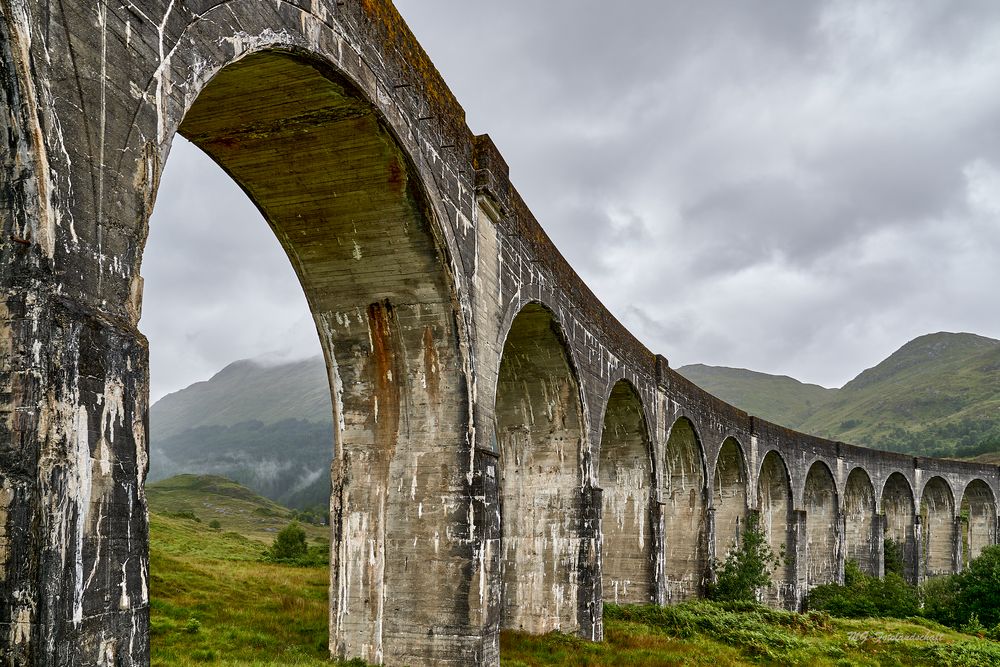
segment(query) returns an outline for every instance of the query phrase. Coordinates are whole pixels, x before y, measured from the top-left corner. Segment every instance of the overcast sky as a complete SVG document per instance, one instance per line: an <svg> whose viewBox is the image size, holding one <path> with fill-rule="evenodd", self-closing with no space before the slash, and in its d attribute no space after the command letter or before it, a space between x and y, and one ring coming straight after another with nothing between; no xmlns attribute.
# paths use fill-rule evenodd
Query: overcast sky
<svg viewBox="0 0 1000 667"><path fill-rule="evenodd" d="M508 0L502 3L461 0L399 0L396 4L466 110L472 131L490 134L509 164L512 180L561 251L608 308L645 343L677 366L696 362L749 368L837 387L917 335L939 331L970 331L1000 339L1000 3L995 0L942 2L675 1ZM151 342L152 398L208 377L230 361L265 353L297 358L319 352L316 334L290 266L254 207L209 160L178 138L164 174L143 268L146 284L142 329Z"/></svg>

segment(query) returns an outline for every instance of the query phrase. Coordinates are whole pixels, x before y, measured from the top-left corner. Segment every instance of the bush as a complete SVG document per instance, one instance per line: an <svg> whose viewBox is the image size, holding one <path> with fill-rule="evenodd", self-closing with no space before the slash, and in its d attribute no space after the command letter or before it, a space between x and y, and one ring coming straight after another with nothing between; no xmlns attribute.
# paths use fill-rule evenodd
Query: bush
<svg viewBox="0 0 1000 667"><path fill-rule="evenodd" d="M771 583L770 574L780 565L781 557L774 554L770 547L765 534L759 523L759 515L755 512L750 512L737 547L731 550L723 564L715 563L716 580L708 585L708 598L721 601L756 601L758 591Z"/></svg>
<svg viewBox="0 0 1000 667"><path fill-rule="evenodd" d="M267 554L271 560L281 562L295 562L305 557L308 551L305 532L298 523L293 521L277 534Z"/></svg>
<svg viewBox="0 0 1000 667"><path fill-rule="evenodd" d="M963 619L959 619L957 606L958 586L958 580L956 576L941 576L929 579L923 583L920 589L920 594L923 604L922 615L943 625L951 627L957 627Z"/></svg>
<svg viewBox="0 0 1000 667"><path fill-rule="evenodd" d="M875 617L906 618L917 614L919 610L919 600L916 589L895 573L889 573L882 579L870 576L861 571L856 562L852 560L845 565L845 585L833 584L821 585L810 591L807 600L807 607L812 610L825 611L834 616L853 618Z"/></svg>
<svg viewBox="0 0 1000 667"><path fill-rule="evenodd" d="M1000 623L1000 546L994 545L983 549L980 555L969 563L968 568L956 577L958 593L956 597L956 606L960 622L969 623L973 615L977 617L978 622L987 627L992 627Z"/></svg>
<svg viewBox="0 0 1000 667"><path fill-rule="evenodd" d="M209 528L216 530L222 529L221 528L221 524L219 520L215 519L213 519L209 524Z"/></svg>

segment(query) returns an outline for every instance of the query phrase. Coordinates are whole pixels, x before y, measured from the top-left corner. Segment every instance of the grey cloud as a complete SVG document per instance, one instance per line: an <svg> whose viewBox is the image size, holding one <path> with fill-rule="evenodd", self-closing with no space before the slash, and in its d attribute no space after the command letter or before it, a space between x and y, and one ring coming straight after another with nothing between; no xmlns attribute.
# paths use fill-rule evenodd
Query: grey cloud
<svg viewBox="0 0 1000 667"><path fill-rule="evenodd" d="M639 1L610 5L592 0L480 3L457 0L400 0L398 7L465 108L473 130L490 133L510 164L512 179L563 253L605 303L650 346L678 363L699 362L748 367L837 386L916 335L939 330L967 330L1000 338L1000 317L993 286L1000 283L1000 87L1000 6L991 0L910 2L882 0L777 1L752 3ZM143 327L151 338L154 386L177 388L236 358L273 350L304 355L318 351L301 290L276 241L238 190L223 195L209 167L185 158L180 146L169 163L146 259L147 297Z"/></svg>

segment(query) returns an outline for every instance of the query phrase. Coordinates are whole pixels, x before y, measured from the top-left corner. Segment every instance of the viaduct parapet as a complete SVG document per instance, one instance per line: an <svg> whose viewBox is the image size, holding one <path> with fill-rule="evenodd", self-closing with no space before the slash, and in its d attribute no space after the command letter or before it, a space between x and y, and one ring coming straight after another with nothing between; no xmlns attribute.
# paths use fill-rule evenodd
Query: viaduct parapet
<svg viewBox="0 0 1000 667"><path fill-rule="evenodd" d="M603 307L554 247L508 180L508 167L488 137L470 133L460 106L387 0L63 0L58 3L0 0L0 547L0 651L9 665L146 665L149 659L148 522L143 486L148 462L148 353L139 325L142 297L141 259L160 176L175 135L188 137L230 174L259 207L300 278L325 351L335 411L329 649L335 655L388 664L497 665L500 628L567 632L600 639L603 601L672 603L699 595L714 559L726 555L751 510L759 513L773 548L789 555L766 596L772 604L796 607L812 585L840 580L849 558L874 575L883 572L883 538L901 543L911 580L956 570L997 537L998 468L885 453L796 433L748 415L691 385L640 343Z"/></svg>

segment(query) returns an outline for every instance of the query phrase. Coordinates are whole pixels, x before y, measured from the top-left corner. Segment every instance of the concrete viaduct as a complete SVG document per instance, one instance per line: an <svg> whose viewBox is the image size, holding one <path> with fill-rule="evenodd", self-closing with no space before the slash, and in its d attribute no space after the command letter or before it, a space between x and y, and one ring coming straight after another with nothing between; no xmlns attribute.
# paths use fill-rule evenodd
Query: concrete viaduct
<svg viewBox="0 0 1000 667"><path fill-rule="evenodd" d="M149 663L148 527L143 485L147 467L148 345L139 328L142 297L141 259L160 175L176 133L189 138L226 170L257 204L300 278L324 346L335 408L329 644L332 654L388 664L497 665L501 627L602 637L602 601L671 603L699 595L714 558L726 554L749 511L759 511L773 547L789 554L766 597L775 604L797 607L811 586L841 579L847 558L876 574L883 570L883 536L904 544L909 578L955 571L997 537L998 468L885 453L796 433L752 417L698 389L642 345L600 304L554 247L508 180L508 167L488 137L470 133L461 108L389 1L380 0L0 0L0 428L0 647L7 665L141 665Z"/></svg>

